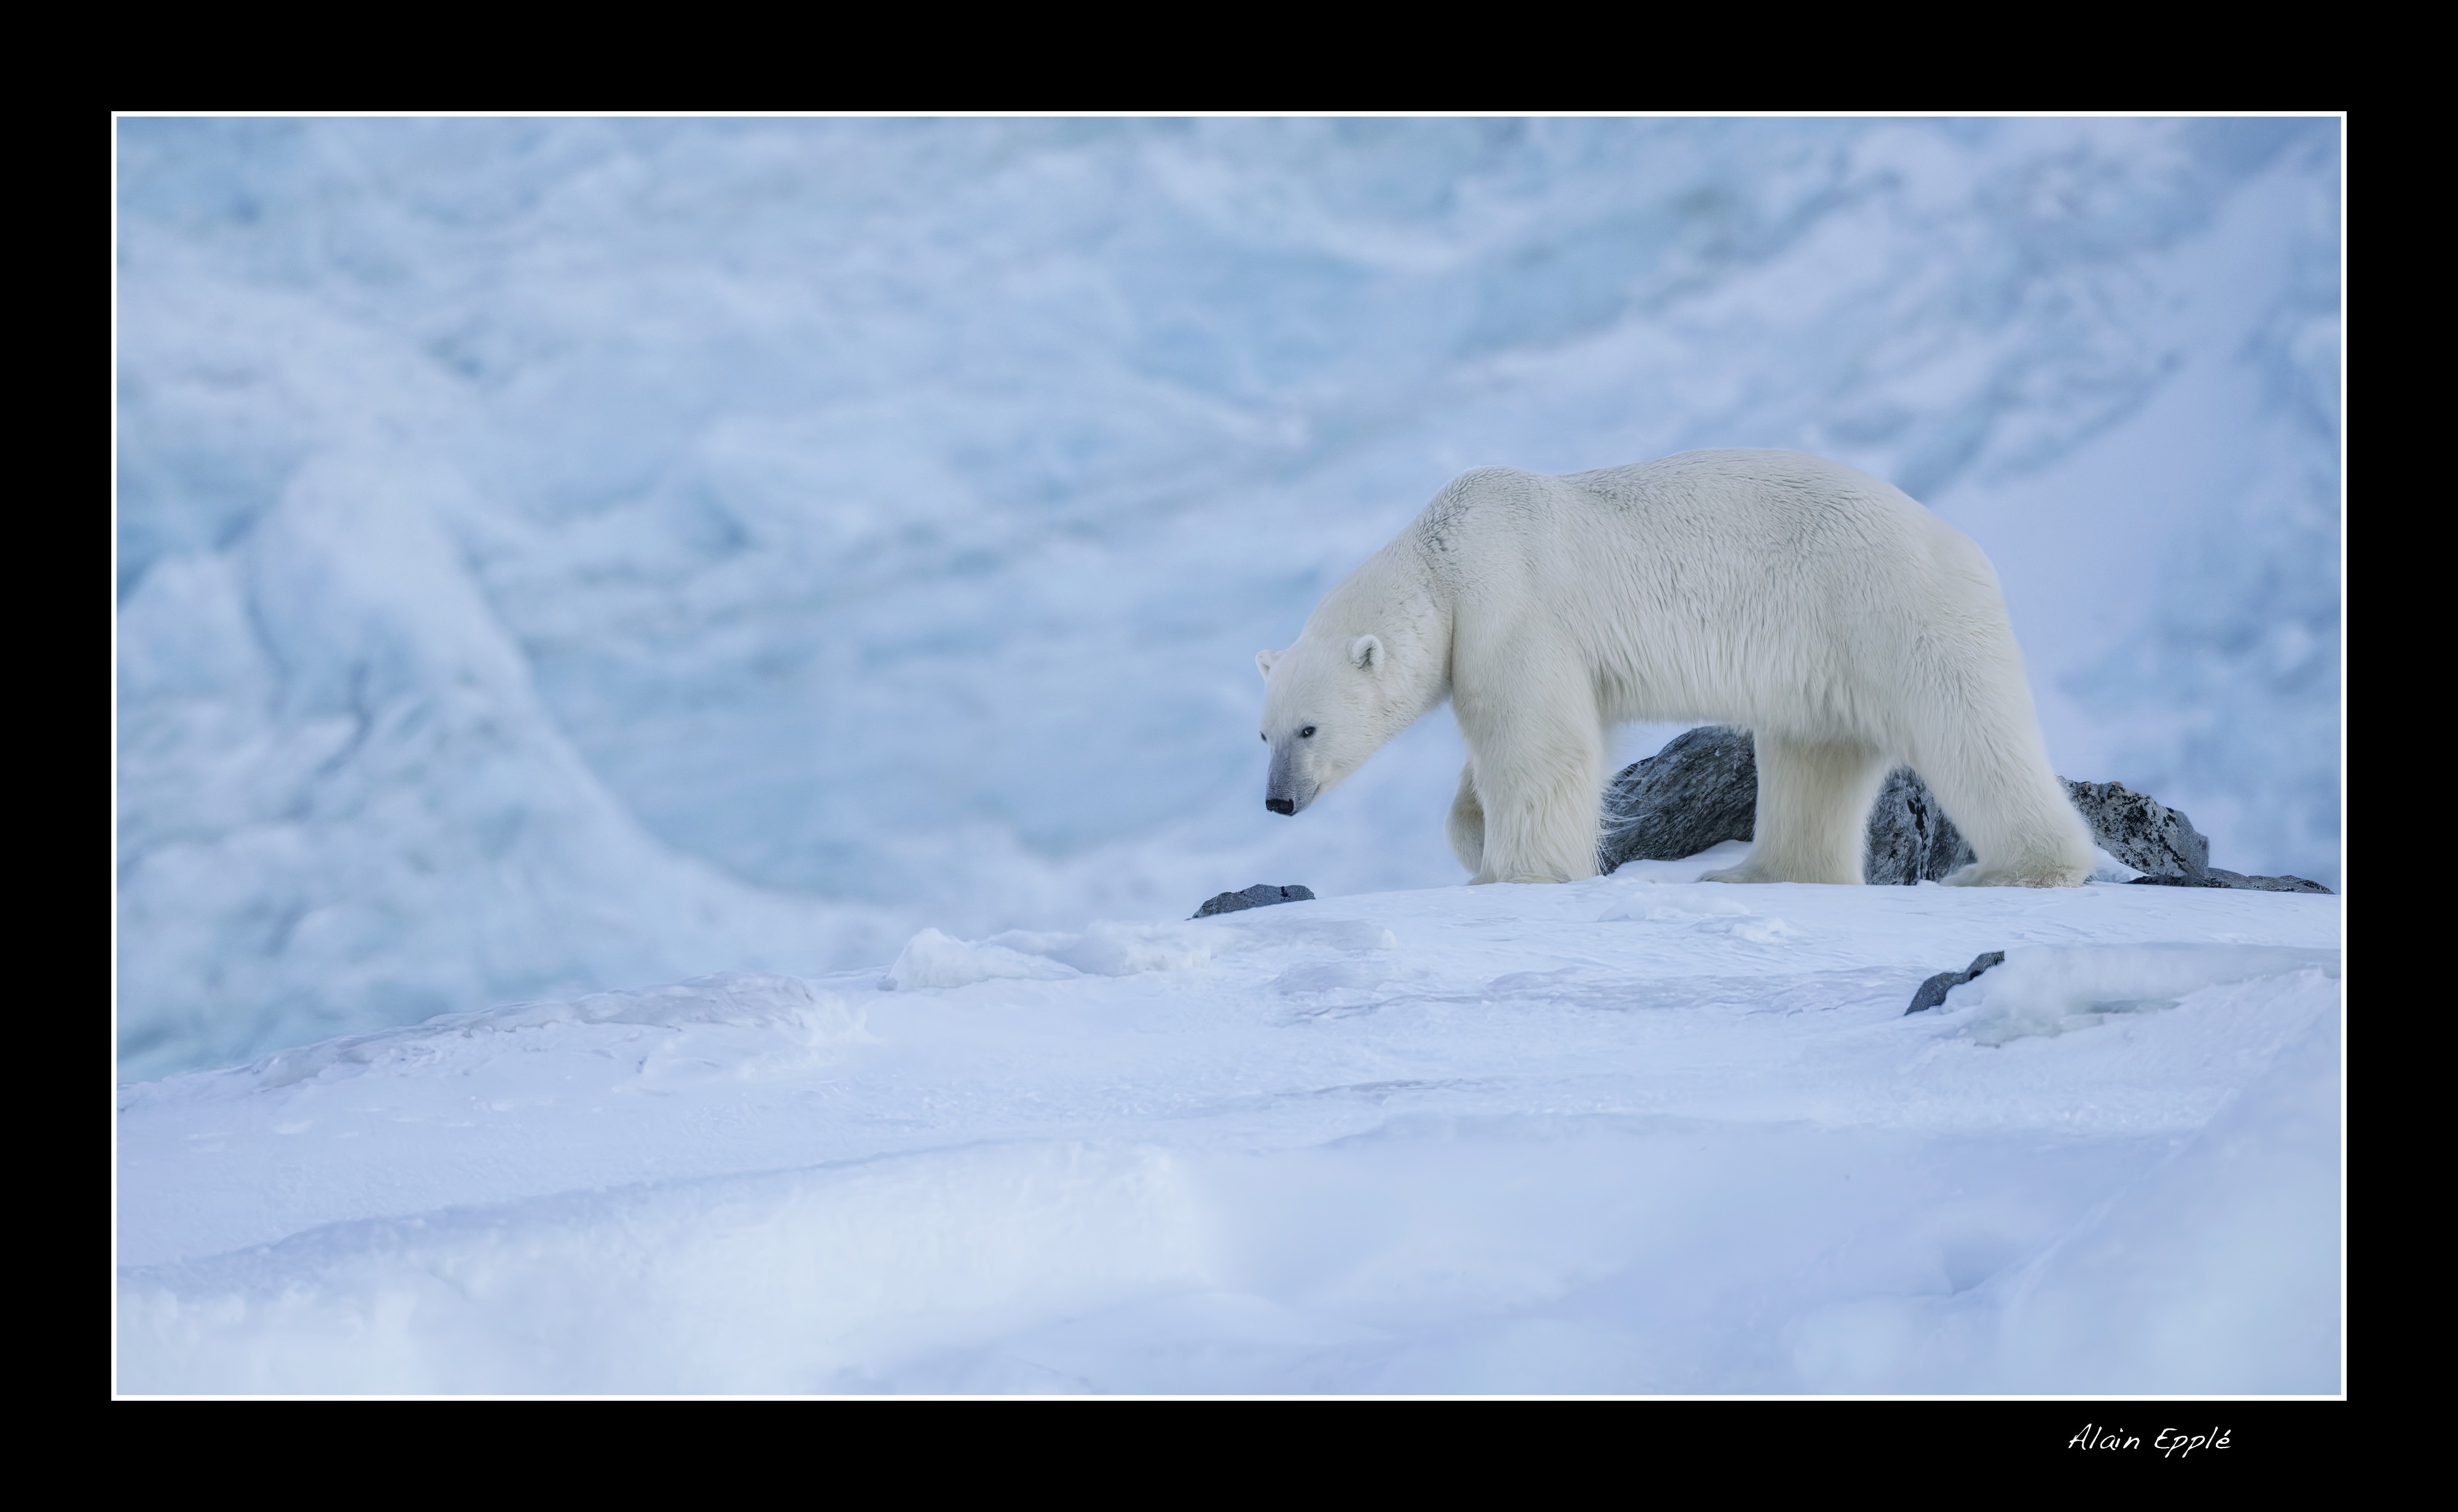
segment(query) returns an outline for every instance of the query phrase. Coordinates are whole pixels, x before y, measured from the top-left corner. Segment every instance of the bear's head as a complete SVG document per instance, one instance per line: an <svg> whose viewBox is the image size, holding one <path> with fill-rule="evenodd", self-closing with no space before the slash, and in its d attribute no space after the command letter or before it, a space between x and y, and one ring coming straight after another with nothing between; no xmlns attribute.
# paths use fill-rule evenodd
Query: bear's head
<svg viewBox="0 0 2458 1512"><path fill-rule="evenodd" d="M1294 816L1341 782L1416 716L1415 701L1393 672L1390 654L1378 635L1306 635L1285 652L1261 651L1255 660L1266 682L1261 735L1271 751L1265 807L1275 813Z"/></svg>

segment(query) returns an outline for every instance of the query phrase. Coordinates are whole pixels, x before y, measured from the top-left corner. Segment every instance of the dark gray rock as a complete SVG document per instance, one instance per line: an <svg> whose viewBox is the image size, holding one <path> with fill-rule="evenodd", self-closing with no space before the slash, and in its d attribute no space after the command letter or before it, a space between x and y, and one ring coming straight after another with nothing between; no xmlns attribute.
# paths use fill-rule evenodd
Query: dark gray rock
<svg viewBox="0 0 2458 1512"><path fill-rule="evenodd" d="M2202 876L2194 878L2182 877L2142 876L2132 880L2135 884L2231 888L2248 890L2328 894L2331 890L2315 881L2291 876L2249 876L2219 868L2210 868Z"/></svg>
<svg viewBox="0 0 2458 1512"><path fill-rule="evenodd" d="M1975 860L1973 852L1917 774L1906 766L1890 773L1871 810L1865 839L1864 880L1872 884L1913 884L1923 880L1938 880Z"/></svg>
<svg viewBox="0 0 2458 1512"><path fill-rule="evenodd" d="M2095 843L2131 867L2177 885L2208 885L2208 842L2184 814L2114 782L2087 783L2059 778L2090 827ZM1942 880L1976 858L1919 777L1910 768L1899 768L1889 776L1871 812L1864 880L1873 883L1909 883Z"/></svg>
<svg viewBox="0 0 2458 1512"><path fill-rule="evenodd" d="M1224 892L1205 901L1193 918L1198 919L1215 915L1286 902L1314 900L1315 896L1310 889L1302 885L1276 886L1271 884L1256 884L1239 892Z"/></svg>
<svg viewBox="0 0 2458 1512"><path fill-rule="evenodd" d="M1926 980L1916 991L1906 1012L1906 1016L1928 1010L1943 1004L1948 992L1955 986L1968 983L2005 960L2004 951L1987 952L1975 958L1968 967L1959 972L1950 971L1940 973Z"/></svg>
<svg viewBox="0 0 2458 1512"><path fill-rule="evenodd" d="M1754 739L1746 731L1708 725L1685 732L1654 756L1617 773L1605 797L1598 870L1608 874L1630 860L1685 859L1724 840L1753 838L1757 791ZM2296 877L2245 877L2208 866L2209 842L2183 813L2114 782L2094 783L2060 779L2097 844L2156 885L2221 886L2275 891L2327 892L2322 885ZM1905 766L1890 773L1871 809L1866 834L1864 880L1875 884L1906 884L1943 880L1976 857L1917 773Z"/></svg>
<svg viewBox="0 0 2458 1512"><path fill-rule="evenodd" d="M2061 779L2073 804L2090 824L2095 842L2126 865L2152 877L2199 879L2209 872L2209 843L2184 814L2114 782L2093 783Z"/></svg>
<svg viewBox="0 0 2458 1512"><path fill-rule="evenodd" d="M1681 860L1728 839L1747 839L1753 837L1757 792L1754 739L1746 731L1710 725L1683 733L1656 756L1629 766L1616 776L1606 796L1598 869L1607 874L1632 860ZM1872 883L1905 883L1939 880L1975 858L1917 775L1903 767L1890 775L1870 815L1864 878Z"/></svg>
<svg viewBox="0 0 2458 1512"><path fill-rule="evenodd" d="M2288 875L2271 876L2248 876L2235 881L2239 874L2221 872L2214 868L2213 875L2221 877L2228 886L2266 891L2330 894L2332 890L2313 880Z"/></svg>
<svg viewBox="0 0 2458 1512"><path fill-rule="evenodd" d="M1757 793L1754 743L1749 734L1730 727L1707 726L1683 733L1653 756L1626 767L1610 784L1604 805L1604 830L1599 845L1599 871L1608 874L1631 860L1681 860L1726 840L1752 839Z"/></svg>

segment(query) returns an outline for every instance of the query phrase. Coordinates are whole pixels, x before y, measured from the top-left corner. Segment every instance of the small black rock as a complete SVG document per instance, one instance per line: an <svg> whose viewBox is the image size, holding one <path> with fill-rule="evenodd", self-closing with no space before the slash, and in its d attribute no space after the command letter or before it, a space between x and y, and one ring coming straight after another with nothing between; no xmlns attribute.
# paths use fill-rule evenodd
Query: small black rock
<svg viewBox="0 0 2458 1512"><path fill-rule="evenodd" d="M1205 901L1193 918L1198 919L1215 915L1286 902L1314 900L1315 896L1310 889L1302 885L1278 886L1260 883L1239 892L1224 892Z"/></svg>
<svg viewBox="0 0 2458 1512"><path fill-rule="evenodd" d="M1953 987L1968 983L2004 961L2006 955L2002 950L1977 955L1968 967L1959 972L1952 971L1940 973L1926 980L1916 991L1906 1012L1906 1016L1933 1008L1941 1005Z"/></svg>

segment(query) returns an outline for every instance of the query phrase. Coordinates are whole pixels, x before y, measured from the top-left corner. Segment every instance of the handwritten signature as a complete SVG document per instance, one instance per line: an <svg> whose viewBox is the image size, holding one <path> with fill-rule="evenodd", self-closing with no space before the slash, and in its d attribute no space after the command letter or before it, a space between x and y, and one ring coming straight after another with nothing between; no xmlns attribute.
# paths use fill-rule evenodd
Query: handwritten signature
<svg viewBox="0 0 2458 1512"><path fill-rule="evenodd" d="M2191 1431L2163 1427L2157 1431L2148 1447L2160 1452L2162 1458L2185 1458L2198 1449L2225 1449L2230 1447L2230 1429L2215 1427L2206 1431ZM2089 1423L2068 1442L2071 1449L2135 1450L2144 1447L2142 1439L2120 1428L2111 1429Z"/></svg>

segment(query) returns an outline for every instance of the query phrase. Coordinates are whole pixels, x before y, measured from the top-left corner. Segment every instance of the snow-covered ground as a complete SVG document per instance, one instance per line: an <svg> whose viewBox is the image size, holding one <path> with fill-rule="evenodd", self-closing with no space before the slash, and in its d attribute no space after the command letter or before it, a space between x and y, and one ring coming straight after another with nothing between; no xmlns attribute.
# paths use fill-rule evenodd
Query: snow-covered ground
<svg viewBox="0 0 2458 1512"><path fill-rule="evenodd" d="M1469 466L1574 471L1708 445L1790 445L1892 479L1979 541L1999 567L2059 771L2144 790L2191 813L2221 866L2338 883L2340 124L2309 120L129 121L118 125L118 1018L122 1076L148 1078L448 1013L742 968L815 975L886 960L926 925L969 937L1166 914L1216 889L1271 877L1338 898L1458 880L1440 828L1460 761L1448 716L1427 719L1298 825L1261 811L1253 652L1288 643L1317 597ZM1626 760L1670 732L1632 732Z"/></svg>
<svg viewBox="0 0 2458 1512"><path fill-rule="evenodd" d="M2314 1392L2340 1390L2340 899L2098 884L2066 891L1718 886L1692 880L1739 846L1569 886L1444 887L973 941L925 929L887 966L812 979L749 974L466 1014L123 1088L119 1129L119 1388L132 1392ZM1918 982L1996 948L2008 959L1927 1015L1903 1013Z"/></svg>

